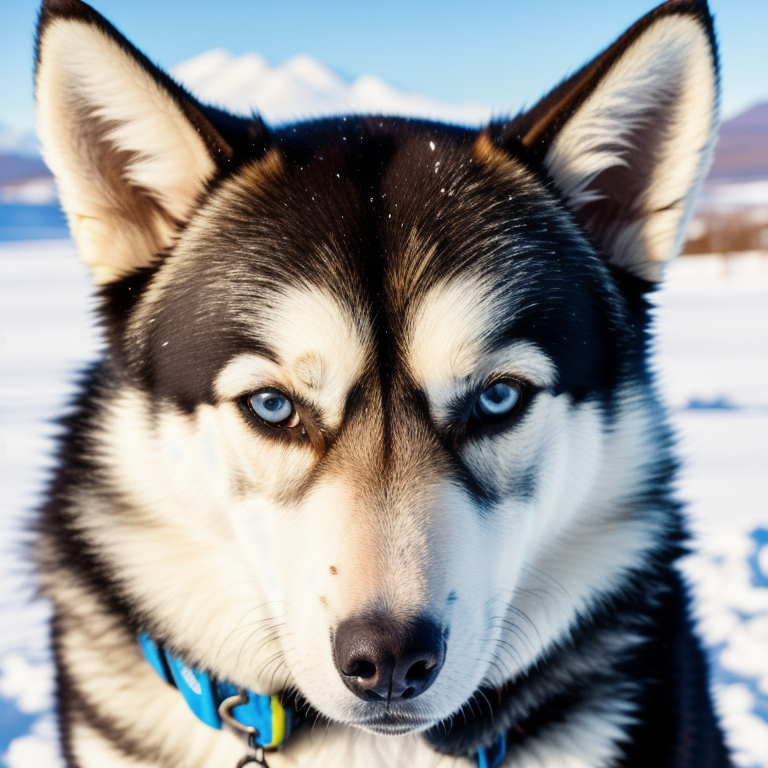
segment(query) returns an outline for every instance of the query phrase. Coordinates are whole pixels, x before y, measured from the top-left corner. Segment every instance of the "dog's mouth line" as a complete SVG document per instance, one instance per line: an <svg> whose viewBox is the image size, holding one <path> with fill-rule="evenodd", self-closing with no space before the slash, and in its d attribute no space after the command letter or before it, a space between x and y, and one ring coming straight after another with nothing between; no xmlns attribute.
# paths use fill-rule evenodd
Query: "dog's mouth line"
<svg viewBox="0 0 768 768"><path fill-rule="evenodd" d="M418 733L428 729L432 726L432 722L428 720L403 720L397 719L388 720L380 718L369 718L349 723L353 726L384 735L402 735Z"/></svg>
<svg viewBox="0 0 768 768"><path fill-rule="evenodd" d="M422 731L432 726L435 722L430 718L410 712L393 712L391 707L385 707L381 712L374 714L367 713L357 717L353 717L348 721L350 725L389 735L398 735Z"/></svg>
<svg viewBox="0 0 768 768"><path fill-rule="evenodd" d="M363 725L357 726L380 735L387 736L404 736L412 734L415 735L427 729L423 727L416 728L404 726L400 727L390 726L384 726L365 724L361 724Z"/></svg>

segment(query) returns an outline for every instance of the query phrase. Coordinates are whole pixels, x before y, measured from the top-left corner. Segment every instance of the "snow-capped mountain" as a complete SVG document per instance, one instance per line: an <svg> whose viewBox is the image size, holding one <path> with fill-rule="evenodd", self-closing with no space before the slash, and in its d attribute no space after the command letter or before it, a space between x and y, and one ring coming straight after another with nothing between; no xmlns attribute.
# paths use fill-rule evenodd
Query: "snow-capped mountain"
<svg viewBox="0 0 768 768"><path fill-rule="evenodd" d="M491 107L479 104L447 104L417 94L404 92L373 76L361 76L350 83L310 56L298 55L273 66L261 55L252 53L236 56L222 49L214 49L186 61L173 68L172 74L202 101L246 115L257 112L271 125L298 120L343 113L373 113L419 117L468 124L479 124L491 118Z"/></svg>

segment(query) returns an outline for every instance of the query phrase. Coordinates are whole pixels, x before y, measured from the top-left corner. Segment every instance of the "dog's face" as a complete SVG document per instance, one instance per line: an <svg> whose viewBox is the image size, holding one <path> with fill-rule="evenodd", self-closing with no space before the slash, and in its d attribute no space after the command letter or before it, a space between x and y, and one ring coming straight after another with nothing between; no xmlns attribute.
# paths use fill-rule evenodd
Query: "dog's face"
<svg viewBox="0 0 768 768"><path fill-rule="evenodd" d="M343 136L350 150L338 152L338 127L331 122L311 136L317 155L305 159L303 142L280 142L281 150L224 182L197 213L131 313L124 338L136 385L126 389L107 432L123 493L151 508L159 493L187 535L216 536L206 544L229 559L241 585L236 596L225 584L231 573L208 574L204 591L232 657L228 674L263 689L293 683L328 716L388 731L426 727L456 711L483 682L500 685L528 663L573 620L560 603L561 578L542 563L556 557L585 572L579 584L569 577L569 608L607 578L589 565L592 549L615 537L622 510L608 507L572 528L581 505L615 498L605 455L616 443L607 437L607 407L624 375L623 349L635 347L619 297L605 285L607 271L565 211L519 163L480 155L482 144L473 134L374 121L351 121ZM647 543L642 528L628 521L621 533L622 559ZM157 402L164 402L152 430L142 425L125 441L139 406L149 422ZM370 165L382 145L392 148L383 171Z"/></svg>
<svg viewBox="0 0 768 768"><path fill-rule="evenodd" d="M81 525L139 623L199 667L264 694L293 687L326 717L388 734L424 730L456 713L482 687L499 688L567 637L577 615L625 580L650 547L660 520L634 513L641 486L659 470L654 401L645 366L645 291L663 253L672 252L709 148L715 86L700 86L696 110L649 125L662 112L647 97L653 83L636 80L645 97L602 123L588 111L614 105L625 80L590 86L578 119L549 116L475 131L390 119L349 117L267 132L262 126L231 124L172 89L92 14L43 19L38 77L44 138L80 248L104 287L111 378L95 396L91 450L102 464L112 511L97 510ZM115 76L144 84L115 103L95 69L60 72L73 41L120 65ZM646 156L651 139L669 154L671 124L699 142L682 180L669 181ZM673 58L660 43L683 35L691 50L709 51L709 42L694 16L673 16L650 43L652 65ZM134 105L153 141L130 134L130 100L141 101L143 87L166 106L164 116L152 117ZM83 135L92 141L88 159L101 169L95 189L79 155ZM621 195L640 186L647 204L637 213ZM700 72L690 65L675 81L682 95ZM168 160L170 145L184 155Z"/></svg>

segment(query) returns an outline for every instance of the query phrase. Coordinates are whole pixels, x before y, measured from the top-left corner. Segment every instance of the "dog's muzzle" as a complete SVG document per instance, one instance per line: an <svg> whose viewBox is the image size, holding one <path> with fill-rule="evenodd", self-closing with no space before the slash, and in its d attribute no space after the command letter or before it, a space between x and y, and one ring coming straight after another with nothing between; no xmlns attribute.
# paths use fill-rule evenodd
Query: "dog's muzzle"
<svg viewBox="0 0 768 768"><path fill-rule="evenodd" d="M420 616L410 621L394 620L385 616L372 614L345 620L338 627L334 636L334 654L336 666L346 686L359 697L367 701L380 701L388 704L418 696L429 688L436 679L445 660L445 632L431 618Z"/></svg>

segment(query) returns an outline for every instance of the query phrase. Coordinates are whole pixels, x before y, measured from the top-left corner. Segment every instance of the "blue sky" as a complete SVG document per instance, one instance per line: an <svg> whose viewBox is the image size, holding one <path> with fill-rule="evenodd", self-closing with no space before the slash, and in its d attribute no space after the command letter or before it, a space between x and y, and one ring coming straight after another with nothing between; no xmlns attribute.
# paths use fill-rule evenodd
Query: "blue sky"
<svg viewBox="0 0 768 768"><path fill-rule="evenodd" d="M223 47L237 54L257 50L275 64L297 53L309 53L347 78L373 73L402 89L444 101L486 103L502 114L531 103L548 88L608 44L629 25L656 4L651 0L474 0L471 5L447 0L392 0L376 3L347 0L293 0L276 3L272 0L95 0L94 5L156 63L166 68L213 47ZM759 101L768 100L768 0L710 0L718 28L723 66L723 109L727 118ZM38 0L4 0L0 6L0 125L26 131L33 126L32 79L32 51Z"/></svg>

